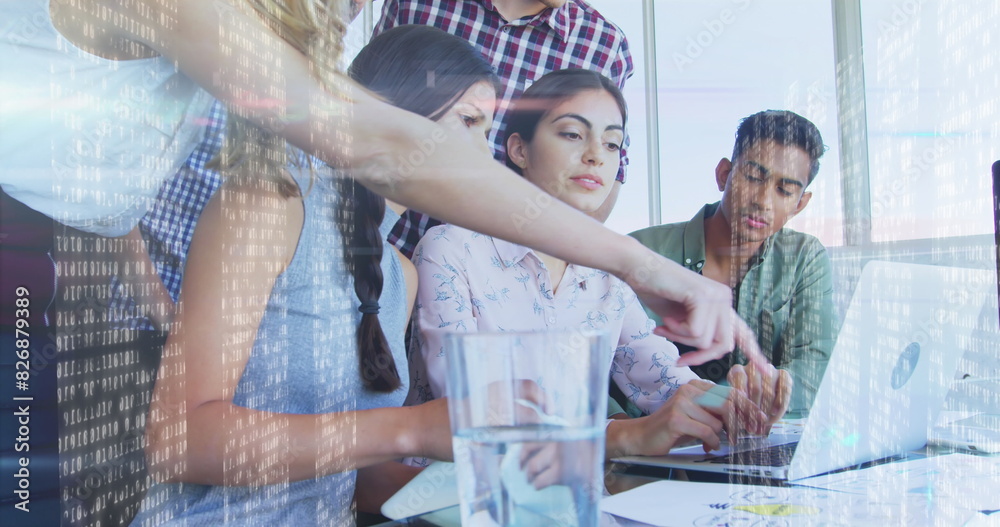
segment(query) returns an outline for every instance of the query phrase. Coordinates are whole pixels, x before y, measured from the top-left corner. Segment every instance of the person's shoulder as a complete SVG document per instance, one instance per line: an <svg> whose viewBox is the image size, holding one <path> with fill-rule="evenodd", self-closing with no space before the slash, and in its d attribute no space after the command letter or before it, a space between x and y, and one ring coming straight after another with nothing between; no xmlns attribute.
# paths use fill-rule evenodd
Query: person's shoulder
<svg viewBox="0 0 1000 527"><path fill-rule="evenodd" d="M624 31L617 25L608 19L588 3L581 0L571 0L566 4L570 11L571 19L582 21L584 25L593 29L593 33L601 37L602 42L622 54L631 62L628 40Z"/></svg>
<svg viewBox="0 0 1000 527"><path fill-rule="evenodd" d="M465 241L489 236L487 236L453 224L444 223L433 227L427 230L424 237L430 241L437 240L456 240Z"/></svg>
<svg viewBox="0 0 1000 527"><path fill-rule="evenodd" d="M457 8L454 4L460 4L478 3L471 0L385 0L385 6L391 5L393 9L397 9L409 12L413 12L428 13L437 10L446 10L453 11Z"/></svg>
<svg viewBox="0 0 1000 527"><path fill-rule="evenodd" d="M414 250L414 261L418 261L424 258L447 254L453 254L457 252L465 252L471 250L474 246L492 243L492 237L450 224L441 224L427 230Z"/></svg>
<svg viewBox="0 0 1000 527"><path fill-rule="evenodd" d="M605 27L624 40L625 36L625 32L615 24L602 15L599 11L584 0L569 0L566 5L569 13L574 20L584 20L590 23Z"/></svg>
<svg viewBox="0 0 1000 527"><path fill-rule="evenodd" d="M421 2L420 0L384 0L382 5L382 9L397 9L403 7L416 6L420 4ZM427 3L425 1L422 3Z"/></svg>
<svg viewBox="0 0 1000 527"><path fill-rule="evenodd" d="M450 224L442 224L429 228L422 237L418 246L438 246L451 243L466 238L468 231L466 229Z"/></svg>
<svg viewBox="0 0 1000 527"><path fill-rule="evenodd" d="M800 251L814 253L821 252L826 253L826 248L818 238L812 235L786 227L784 227L775 234L776 239L776 243L786 247L793 247Z"/></svg>
<svg viewBox="0 0 1000 527"><path fill-rule="evenodd" d="M819 239L815 236L786 227L780 230L774 235L773 248L780 253L783 261L797 261L800 267L804 267L817 264L826 267L830 267L828 251Z"/></svg>
<svg viewBox="0 0 1000 527"><path fill-rule="evenodd" d="M282 182L266 180L258 177L232 175L212 197L201 212L192 236L190 254L201 251L215 252L218 247L229 247L227 255L217 257L229 258L238 255L260 253L260 258L252 258L255 262L271 259L277 264L267 268L273 271L260 271L258 278L272 278L289 264L294 256L305 221L304 203L301 195L289 195L281 183L290 183L291 179ZM257 266L258 271L264 267Z"/></svg>
<svg viewBox="0 0 1000 527"><path fill-rule="evenodd" d="M442 18L448 17L454 8L454 2L439 0L386 0L381 8L382 13L374 29L376 35L393 27L410 24L435 25Z"/></svg>
<svg viewBox="0 0 1000 527"><path fill-rule="evenodd" d="M643 228L628 234L647 247L654 248L679 242L682 240L684 229L688 222L676 222Z"/></svg>

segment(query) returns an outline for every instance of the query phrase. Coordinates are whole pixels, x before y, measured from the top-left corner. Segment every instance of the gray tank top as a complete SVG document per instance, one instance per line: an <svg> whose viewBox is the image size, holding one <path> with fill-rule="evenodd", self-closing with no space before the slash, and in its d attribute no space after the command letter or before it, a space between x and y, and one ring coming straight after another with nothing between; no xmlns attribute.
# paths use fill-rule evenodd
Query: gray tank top
<svg viewBox="0 0 1000 527"><path fill-rule="evenodd" d="M314 178L310 189L308 172L295 177L304 194L304 224L291 265L279 276L273 288L251 354L234 396L234 404L258 410L284 413L315 414L361 410L402 405L408 386L408 371L403 343L406 320L406 286L398 256L384 240L399 216L388 208L381 226L384 254L381 265L384 281L379 318L393 354L403 386L390 394L378 394L365 390L359 372L355 333L360 317L351 275L345 270L342 255L343 240L335 222L336 191L329 175ZM355 525L351 507L356 475L354 471L312 479L257 487L231 487L184 484L158 484L151 487L133 524L147 526L175 523L191 526L248 525ZM297 454L294 438L277 429L263 442L272 455L290 460ZM352 437L353 442L372 439Z"/></svg>

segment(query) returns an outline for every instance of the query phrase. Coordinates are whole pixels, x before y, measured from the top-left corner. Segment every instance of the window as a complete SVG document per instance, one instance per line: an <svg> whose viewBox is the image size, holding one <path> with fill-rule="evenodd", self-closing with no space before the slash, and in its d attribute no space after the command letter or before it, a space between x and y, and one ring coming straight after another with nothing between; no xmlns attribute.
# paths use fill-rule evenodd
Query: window
<svg viewBox="0 0 1000 527"><path fill-rule="evenodd" d="M739 120L763 109L786 109L800 114L817 124L829 149L821 160L820 172L810 189L815 195L807 208L788 226L818 237L826 246L843 244L843 226L832 14L829 0L802 0L794 2L752 2L748 0L677 0L656 3L656 13L661 172L661 195L663 222L688 221L704 204L718 200L721 195L714 182L714 169L721 157L730 157Z"/></svg>
<svg viewBox="0 0 1000 527"><path fill-rule="evenodd" d="M589 4L622 30L626 36L632 56L634 73L627 82L623 91L629 109L627 126L630 138L629 159L626 183L620 190L617 203L606 223L609 228L621 233L627 233L649 225L649 183L650 169L647 144L646 78L644 45L642 1L602 0L588 0Z"/></svg>
<svg viewBox="0 0 1000 527"><path fill-rule="evenodd" d="M1000 94L997 90L999 60L995 38L1000 28L1000 6L995 2L955 2L940 0L907 0L896 2L862 0L862 14L871 191L872 241L880 242L992 233L990 166L1000 155Z"/></svg>

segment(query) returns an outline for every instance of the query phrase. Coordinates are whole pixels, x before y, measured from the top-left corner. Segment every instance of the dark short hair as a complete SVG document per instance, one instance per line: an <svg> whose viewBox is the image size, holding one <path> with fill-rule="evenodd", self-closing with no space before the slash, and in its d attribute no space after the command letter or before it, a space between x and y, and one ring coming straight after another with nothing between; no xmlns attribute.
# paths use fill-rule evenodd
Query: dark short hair
<svg viewBox="0 0 1000 527"><path fill-rule="evenodd" d="M482 81L491 83L495 91L499 91L499 81L492 67L478 51L466 40L431 26L421 25L403 25L391 29L373 38L358 54L348 69L348 75L364 87L374 92L396 107L436 120L442 116L472 85Z"/></svg>
<svg viewBox="0 0 1000 527"><path fill-rule="evenodd" d="M811 121L791 111L779 110L766 110L752 115L741 120L736 135L736 140L732 156L734 162L743 152L761 140L772 140L783 146L796 146L805 151L810 159L810 170L807 185L815 179L819 169L819 161L826 149L819 130Z"/></svg>
<svg viewBox="0 0 1000 527"><path fill-rule="evenodd" d="M624 126L627 116L627 107L624 97L619 88L612 80L597 72L581 69L564 69L548 73L533 83L515 102L507 118L504 141L515 133L520 135L525 142L531 142L539 122L546 113L563 101L583 92L593 90L603 90L610 94L615 100L621 112ZM522 169L512 162L508 156L506 160L506 165L520 175Z"/></svg>

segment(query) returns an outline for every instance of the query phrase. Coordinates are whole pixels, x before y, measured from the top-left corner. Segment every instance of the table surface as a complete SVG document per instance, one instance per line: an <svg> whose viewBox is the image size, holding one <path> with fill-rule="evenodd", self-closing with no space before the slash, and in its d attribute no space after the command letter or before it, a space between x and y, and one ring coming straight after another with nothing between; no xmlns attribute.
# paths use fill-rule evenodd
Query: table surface
<svg viewBox="0 0 1000 527"><path fill-rule="evenodd" d="M410 518L378 524L376 527L405 526L432 527L461 527L461 521L459 507L456 506L420 515ZM642 485L658 481L662 478L620 472L628 467L616 464L610 464L605 480L608 492L614 494L627 491ZM648 524L633 521L602 512L601 517L601 527L644 527Z"/></svg>
<svg viewBox="0 0 1000 527"><path fill-rule="evenodd" d="M688 481L698 481L747 485L788 486L785 481L744 476L691 472L683 470L615 463L609 462L606 467L605 480L606 492L611 495L621 493L647 484L665 479ZM406 525L413 526L456 527L461 526L459 508L455 506L444 509L396 521L392 521L380 524L376 527L402 526ZM601 526L641 527L649 525L607 514L601 513ZM928 446L904 456L909 459L948 454L956 451L943 447ZM888 462L899 460L900 456L848 468L843 470L851 470ZM801 420L790 420L784 426L801 426ZM996 521L1000 525L999 513L991 516L990 521Z"/></svg>
<svg viewBox="0 0 1000 527"><path fill-rule="evenodd" d="M606 476L607 491L611 494L618 494L647 484L666 479L663 474L656 476L656 471L668 472L667 469L609 464ZM455 506L409 518L380 524L376 527L407 526L430 527L461 527L459 506ZM601 512L600 527L649 527L649 524L635 521ZM680 480L703 481L708 478L719 477L715 482L728 482L725 475L687 472L680 470L674 470L669 479ZM1000 526L1000 512L986 516L981 516L978 520L965 524L968 527L990 526L991 527ZM749 483L745 477L731 483L745 484L766 484L774 486L785 486L784 482L776 480L761 480ZM948 453L948 451L922 449L918 454L922 452L933 455Z"/></svg>

